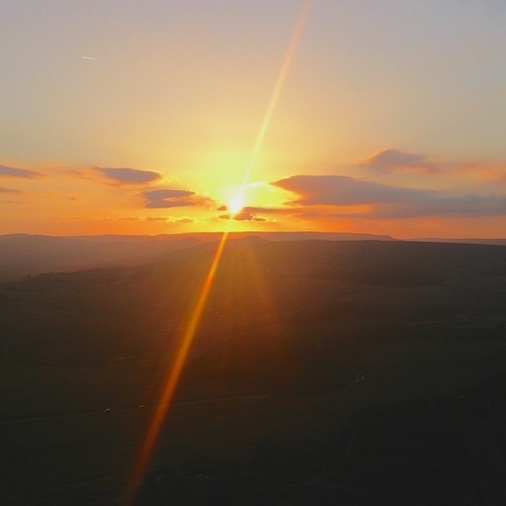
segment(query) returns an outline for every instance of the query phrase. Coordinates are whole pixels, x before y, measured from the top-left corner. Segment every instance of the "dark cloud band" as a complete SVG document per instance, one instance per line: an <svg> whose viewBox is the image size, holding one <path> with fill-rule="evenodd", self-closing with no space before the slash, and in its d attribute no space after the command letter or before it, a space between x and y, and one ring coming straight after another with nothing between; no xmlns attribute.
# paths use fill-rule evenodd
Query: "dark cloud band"
<svg viewBox="0 0 506 506"><path fill-rule="evenodd" d="M333 217L389 219L408 218L443 215L448 216L499 216L506 215L506 195L483 195L470 193L463 195L446 195L440 192L407 188L401 188L364 181L344 176L320 176L300 175L291 177L272 183L274 185L297 194L298 198L288 202L293 212L295 204L299 209L311 207L315 209L319 206L326 206L327 210L322 212L325 217ZM340 208L365 205L368 209L358 212L343 212L339 210L329 213L328 207Z"/></svg>
<svg viewBox="0 0 506 506"><path fill-rule="evenodd" d="M11 167L0 165L0 177L8 177L29 178L33 178L41 176L41 174L37 172L25 169Z"/></svg>
<svg viewBox="0 0 506 506"><path fill-rule="evenodd" d="M153 190L145 191L142 194L145 200L145 208L168 208L192 206L196 204L191 198L195 196L195 192L189 190L171 189L157 189Z"/></svg>
<svg viewBox="0 0 506 506"><path fill-rule="evenodd" d="M127 168L95 168L95 170L99 172L112 181L118 184L123 184L127 185L132 184L142 184L151 183L161 179L161 175L157 172Z"/></svg>

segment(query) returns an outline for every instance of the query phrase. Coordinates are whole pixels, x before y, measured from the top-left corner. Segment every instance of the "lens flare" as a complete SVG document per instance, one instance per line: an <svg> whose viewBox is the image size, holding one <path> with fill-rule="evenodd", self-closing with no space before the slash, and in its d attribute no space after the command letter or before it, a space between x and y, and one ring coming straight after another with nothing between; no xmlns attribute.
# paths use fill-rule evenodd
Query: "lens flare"
<svg viewBox="0 0 506 506"><path fill-rule="evenodd" d="M170 368L166 383L141 448L132 474L128 486L125 503L129 505L134 503L136 493L141 483L162 423L165 418L172 399L185 362L209 294L210 289L228 237L228 231L224 231L215 253L207 275L183 334L181 341Z"/></svg>
<svg viewBox="0 0 506 506"><path fill-rule="evenodd" d="M173 396L197 329L229 234L231 220L229 220L216 250L207 275L194 307L184 328L183 334L165 383L165 386L150 424L141 446L139 454L135 462L125 495L125 505L133 505L139 487L142 481L163 422L170 406ZM263 120L254 144L247 168L246 168L240 192L229 203L229 209L231 213L239 213L244 204L244 193L260 151L276 104L289 69L313 0L303 0L301 7L278 77Z"/></svg>
<svg viewBox="0 0 506 506"><path fill-rule="evenodd" d="M228 207L229 210L231 215L236 215L243 209L244 205L244 200L242 194L238 194L229 200Z"/></svg>
<svg viewBox="0 0 506 506"><path fill-rule="evenodd" d="M270 122L291 64L310 10L311 6L315 0L303 0L300 11L281 67L263 120L258 134L251 153L248 165L246 169L242 184L242 192L247 184L257 160L268 128Z"/></svg>

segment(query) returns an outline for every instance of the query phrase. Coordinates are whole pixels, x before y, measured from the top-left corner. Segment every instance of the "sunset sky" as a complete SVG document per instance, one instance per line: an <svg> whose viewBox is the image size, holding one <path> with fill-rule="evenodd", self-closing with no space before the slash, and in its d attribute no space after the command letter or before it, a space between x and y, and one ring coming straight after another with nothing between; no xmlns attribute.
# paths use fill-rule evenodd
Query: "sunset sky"
<svg viewBox="0 0 506 506"><path fill-rule="evenodd" d="M0 3L0 234L29 233L56 235L106 234L152 234L223 230L228 222L233 230L310 230L386 234L401 238L434 237L506 237L506 3L499 0L40 0L8 0Z"/></svg>

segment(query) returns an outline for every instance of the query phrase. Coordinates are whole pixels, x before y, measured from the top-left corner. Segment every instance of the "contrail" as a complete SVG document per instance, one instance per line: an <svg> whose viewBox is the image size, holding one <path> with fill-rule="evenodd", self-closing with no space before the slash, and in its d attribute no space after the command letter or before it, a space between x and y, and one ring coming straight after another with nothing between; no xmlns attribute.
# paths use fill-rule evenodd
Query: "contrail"
<svg viewBox="0 0 506 506"><path fill-rule="evenodd" d="M100 60L98 58L87 56L82 56L83 59L96 61Z"/></svg>
<svg viewBox="0 0 506 506"><path fill-rule="evenodd" d="M143 441L128 484L125 495L125 504L130 505L134 503L137 491L142 481L163 422L171 404L173 396L197 329L219 264L229 235L231 221L229 220L216 250L207 275L192 312L186 325L181 341L170 370L156 410ZM287 48L276 82L275 86L253 147L249 162L246 168L240 192L243 192L253 170L261 148L275 107L289 69L311 6L314 0L303 0L298 17Z"/></svg>

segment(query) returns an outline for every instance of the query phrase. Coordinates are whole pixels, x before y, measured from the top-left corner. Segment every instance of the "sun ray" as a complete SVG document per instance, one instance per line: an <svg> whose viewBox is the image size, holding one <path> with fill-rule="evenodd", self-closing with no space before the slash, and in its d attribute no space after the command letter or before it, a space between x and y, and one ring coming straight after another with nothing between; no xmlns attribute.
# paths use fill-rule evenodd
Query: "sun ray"
<svg viewBox="0 0 506 506"><path fill-rule="evenodd" d="M241 193L239 193L230 199L228 204L228 208L232 216L236 215L243 209L244 205L244 199Z"/></svg>
<svg viewBox="0 0 506 506"><path fill-rule="evenodd" d="M270 122L291 64L310 10L311 6L315 0L303 0L297 20L288 45L269 103L257 136L246 168L241 187L241 195L243 194L256 164Z"/></svg>
<svg viewBox="0 0 506 506"><path fill-rule="evenodd" d="M130 505L134 503L138 489L141 484L163 422L170 406L173 396L197 329L219 264L229 235L231 221L229 220L216 250L207 275L189 319L184 328L183 335L167 377L163 391L148 429L141 446L139 454L134 464L133 469L125 494L125 504ZM244 193L260 151L273 113L289 69L311 6L314 0L303 0L298 17L265 114L253 147L243 179L240 191L234 199L234 208L238 207L240 202L244 202Z"/></svg>
<svg viewBox="0 0 506 506"><path fill-rule="evenodd" d="M137 490L142 481L143 476L160 430L161 425L166 415L172 399L179 379L208 297L211 286L229 234L227 229L223 234L217 248L207 275L190 317L169 372L166 383L150 425L145 437L132 474L130 478L126 495L126 504L133 504Z"/></svg>

